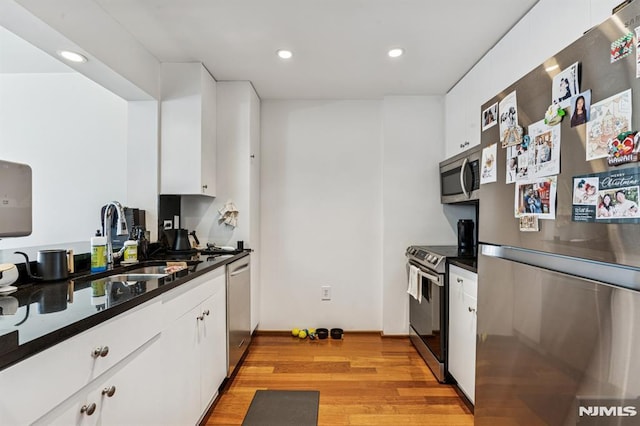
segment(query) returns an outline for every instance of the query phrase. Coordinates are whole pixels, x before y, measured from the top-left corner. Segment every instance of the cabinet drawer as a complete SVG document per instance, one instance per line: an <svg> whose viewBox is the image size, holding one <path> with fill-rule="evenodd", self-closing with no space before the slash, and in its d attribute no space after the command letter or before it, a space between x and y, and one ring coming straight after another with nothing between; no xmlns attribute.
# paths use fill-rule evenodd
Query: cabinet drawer
<svg viewBox="0 0 640 426"><path fill-rule="evenodd" d="M225 275L225 268L221 267L213 271L196 278L163 294L162 296L163 310L163 329L174 322L181 316L188 312L203 301L221 289L215 285L215 278Z"/></svg>
<svg viewBox="0 0 640 426"><path fill-rule="evenodd" d="M109 369L160 332L159 326L161 317L161 304L159 300L148 302L115 317L102 324L64 341L5 370L0 373L0 424L29 424ZM108 347L108 353L102 356L93 357L94 349Z"/></svg>

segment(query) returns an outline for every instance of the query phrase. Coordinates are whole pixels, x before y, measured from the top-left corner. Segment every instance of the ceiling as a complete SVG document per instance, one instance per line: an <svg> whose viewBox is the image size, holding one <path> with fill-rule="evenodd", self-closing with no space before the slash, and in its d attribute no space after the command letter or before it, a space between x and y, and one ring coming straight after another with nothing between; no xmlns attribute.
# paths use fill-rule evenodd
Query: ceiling
<svg viewBox="0 0 640 426"><path fill-rule="evenodd" d="M447 92L538 0L460 0L456 1L416 0L92 0L100 12L108 15L160 62L202 62L216 80L250 80L262 99L378 99L388 95L439 95ZM275 51L281 48L291 49L295 55L291 60L278 59ZM399 58L389 58L386 53L391 47L403 47L407 53ZM92 18L88 12L85 20L89 26Z"/></svg>
<svg viewBox="0 0 640 426"><path fill-rule="evenodd" d="M0 26L0 73L70 73L75 71L57 59L53 57L4 28Z"/></svg>

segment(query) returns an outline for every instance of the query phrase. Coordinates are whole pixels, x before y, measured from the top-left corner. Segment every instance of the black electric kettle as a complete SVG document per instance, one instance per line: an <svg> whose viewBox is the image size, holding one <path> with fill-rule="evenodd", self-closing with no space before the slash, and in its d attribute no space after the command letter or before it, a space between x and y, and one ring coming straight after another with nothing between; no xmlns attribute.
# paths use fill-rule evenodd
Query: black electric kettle
<svg viewBox="0 0 640 426"><path fill-rule="evenodd" d="M192 249L191 244L189 238L189 234L187 229L176 229L172 249L174 251L184 251Z"/></svg>
<svg viewBox="0 0 640 426"><path fill-rule="evenodd" d="M37 254L36 275L32 274L29 259L26 253L18 251L13 252L24 256L26 261L26 270L29 278L37 280L48 281L53 281L67 279L70 272L74 272L73 261L73 250L54 249L50 250L39 250Z"/></svg>

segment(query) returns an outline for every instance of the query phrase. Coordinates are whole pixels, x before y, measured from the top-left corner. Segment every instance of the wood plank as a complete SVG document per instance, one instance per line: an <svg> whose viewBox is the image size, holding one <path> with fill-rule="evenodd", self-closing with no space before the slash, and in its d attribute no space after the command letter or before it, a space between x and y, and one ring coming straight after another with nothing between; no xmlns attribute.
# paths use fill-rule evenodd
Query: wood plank
<svg viewBox="0 0 640 426"><path fill-rule="evenodd" d="M285 333L260 334L254 338L246 358L233 381L224 390L207 420L205 425L241 425L256 390L261 389L306 390L320 390L319 425L466 425L473 425L473 416L458 396L452 386L439 384L414 348L407 337L383 337L378 333L361 333L351 334L347 332L341 341L328 339L321 341L300 340Z"/></svg>

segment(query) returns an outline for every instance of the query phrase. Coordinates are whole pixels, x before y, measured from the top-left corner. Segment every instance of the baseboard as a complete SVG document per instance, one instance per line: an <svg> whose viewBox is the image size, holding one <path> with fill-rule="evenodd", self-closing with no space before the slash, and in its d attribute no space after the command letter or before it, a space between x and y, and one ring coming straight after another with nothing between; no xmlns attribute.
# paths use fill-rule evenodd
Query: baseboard
<svg viewBox="0 0 640 426"><path fill-rule="evenodd" d="M344 333L346 335L379 335L384 338L407 338L410 336L407 334L384 334L384 332L380 330L345 330ZM290 336L292 331L288 330L259 330L258 329L254 330L254 336Z"/></svg>

